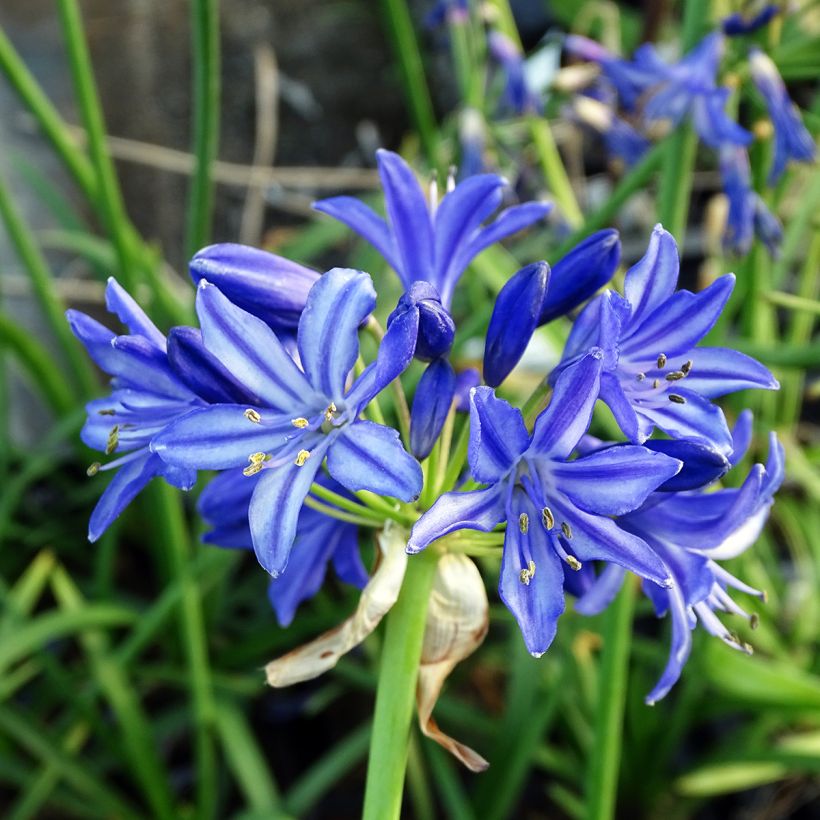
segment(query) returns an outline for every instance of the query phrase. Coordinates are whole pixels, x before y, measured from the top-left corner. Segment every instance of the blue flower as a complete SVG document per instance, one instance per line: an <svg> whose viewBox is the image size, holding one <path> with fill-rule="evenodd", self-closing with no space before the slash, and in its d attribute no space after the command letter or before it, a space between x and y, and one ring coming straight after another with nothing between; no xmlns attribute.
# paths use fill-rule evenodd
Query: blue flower
<svg viewBox="0 0 820 820"><path fill-rule="evenodd" d="M496 397L490 387L478 387L472 393L469 461L473 477L488 486L477 491L444 493L413 527L406 550L412 554L455 530L467 528L488 531L501 522L507 521L499 590L500 596L517 620L529 651L537 657L547 650L555 634L558 618L564 610L564 562L577 571L585 561L602 560L619 564L658 584L668 584L668 574L659 559L641 539L618 528L610 516L623 514L638 507L653 490L681 470L680 461L639 446L626 446L570 461L571 454L588 427L598 391L604 353L595 349L559 377L550 405L537 418L532 434L528 434L520 411Z"/></svg>
<svg viewBox="0 0 820 820"><path fill-rule="evenodd" d="M487 384L498 387L521 358L536 328L570 311L587 299L611 279L619 263L621 250L618 231L609 229L597 232L581 242L550 269L544 261L527 266L515 274L503 287L497 296L487 333L484 357L484 377Z"/></svg>
<svg viewBox="0 0 820 820"><path fill-rule="evenodd" d="M783 234L782 225L751 186L751 174L747 150L739 146L725 145L720 149L720 169L724 190L728 200L728 211L726 231L723 240L724 248L738 255L744 255L749 252L755 234L761 239L773 257L778 257Z"/></svg>
<svg viewBox="0 0 820 820"><path fill-rule="evenodd" d="M253 247L230 243L224 243L207 247L197 252L189 263L189 271L195 285L204 279L218 287L222 293L236 305L260 318L277 331L295 330L310 289L319 277L318 273L293 261Z"/></svg>
<svg viewBox="0 0 820 820"><path fill-rule="evenodd" d="M109 311L117 315L130 331L130 335L117 335L87 315L71 309L66 314L72 330L84 345L92 359L102 370L112 376L112 392L108 397L91 401L86 407L89 416L80 435L86 445L107 455L118 454L118 458L103 465L96 463L89 468L90 476L99 471L117 470L90 517L88 538L95 542L152 478L159 475L176 487L189 490L196 480L196 472L186 467L166 464L148 449L152 437L177 418L207 403L186 382L188 371L169 362L165 337L121 286L111 277L106 288L106 303ZM213 373L215 390L219 388L219 371Z"/></svg>
<svg viewBox="0 0 820 820"><path fill-rule="evenodd" d="M503 106L518 115L542 113L541 99L528 87L523 55L517 45L499 31L490 31L487 41L489 55L499 64L504 77L504 87L502 99Z"/></svg>
<svg viewBox="0 0 820 820"><path fill-rule="evenodd" d="M759 10L750 12L745 10L733 13L723 19L721 24L723 32L729 36L745 35L755 31L769 23L781 11L777 4L764 4Z"/></svg>
<svg viewBox="0 0 820 820"><path fill-rule="evenodd" d="M437 0L434 6L425 16L423 24L427 28L434 28L446 23L453 25L463 24L469 21L469 4L468 0Z"/></svg>
<svg viewBox="0 0 820 820"><path fill-rule="evenodd" d="M644 584L643 590L651 600L659 617L669 612L672 626L672 641L668 663L660 679L645 700L651 704L664 697L679 678L691 650L691 630L698 624L734 648L748 653L749 647L721 623L716 610L739 615L755 623L755 619L738 606L727 593L730 587L764 599L764 594L741 582L718 564L718 560L735 557L752 545L759 536L784 475L783 449L772 433L767 465L754 465L741 488L712 491L691 491L651 495L641 507L619 518L618 526L644 540L664 562L674 582L671 587L662 589L653 584ZM587 578L588 585L574 607L583 614L595 614L606 606L620 587L625 573L619 566L608 567L597 579ZM744 454L751 425L751 414L747 411L739 420L734 435L733 463L737 463Z"/></svg>
<svg viewBox="0 0 820 820"><path fill-rule="evenodd" d="M439 203L433 186L429 203L411 168L395 153L380 149L377 155L387 214L386 220L355 198L344 196L317 201L314 207L344 223L372 244L398 274L406 291L419 279L434 286L445 309L450 307L455 285L474 257L491 245L545 217L553 207L549 203L535 202L512 206L504 210L490 224L482 225L499 207L506 182L502 177L492 174L472 176L449 190Z"/></svg>
<svg viewBox="0 0 820 820"><path fill-rule="evenodd" d="M750 52L750 66L753 81L763 97L774 127L774 156L768 179L769 184L773 185L779 180L789 160L811 162L815 159L816 149L814 141L803 123L797 108L791 100L774 63L766 54L755 48Z"/></svg>
<svg viewBox="0 0 820 820"><path fill-rule="evenodd" d="M325 515L306 505L299 513L293 549L286 573L269 581L269 598L282 628L290 624L299 605L315 595L322 585L328 566L331 561L338 579L362 589L367 582L369 576L361 560L356 526ZM230 470L216 476L204 489L198 501L198 509L203 518L212 528L203 538L205 542L228 548L252 549L252 539L248 517L250 501L261 473L244 479L240 470ZM319 474L316 479L318 484L344 495L343 488L327 476Z"/></svg>
<svg viewBox="0 0 820 820"><path fill-rule="evenodd" d="M727 273L698 294L685 290L675 291L679 272L679 261L675 239L659 225L654 229L646 255L625 274L624 297L609 291L594 299L579 315L570 334L561 363L551 376L551 381L595 345L604 350L603 371L600 382L600 397L610 408L623 433L633 443L643 443L656 427L676 438L689 438L706 443L726 453L731 452L731 437L721 410L709 400L735 391L750 388L776 389L780 386L768 370L755 360L731 349L696 346L716 322L734 287L734 276Z"/></svg>
<svg viewBox="0 0 820 820"><path fill-rule="evenodd" d="M358 271L335 268L321 277L311 289L298 326L297 343L301 368L289 355L273 331L260 320L232 304L214 285L201 281L196 302L205 346L256 399L240 404L221 403L195 411L166 427L150 444L166 463L185 469L228 469L245 465L245 476L261 473L249 505L249 519L254 548L259 561L275 578L285 569L296 532L299 510L326 456L329 475L351 491L364 489L408 501L418 496L423 478L418 463L403 450L396 430L358 418L370 400L406 368L412 357L418 326L418 313L408 310L394 322L382 342L377 358L348 388L346 382L358 355L358 327L375 307L375 294L369 275Z"/></svg>

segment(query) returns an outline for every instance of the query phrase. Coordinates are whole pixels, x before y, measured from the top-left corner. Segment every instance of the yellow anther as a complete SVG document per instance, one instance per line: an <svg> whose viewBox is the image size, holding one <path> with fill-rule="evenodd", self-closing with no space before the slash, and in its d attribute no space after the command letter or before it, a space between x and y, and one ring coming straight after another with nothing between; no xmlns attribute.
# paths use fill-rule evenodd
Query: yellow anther
<svg viewBox="0 0 820 820"><path fill-rule="evenodd" d="M667 381L676 381L684 378L687 374L682 371L675 371L668 373L665 377Z"/></svg>
<svg viewBox="0 0 820 820"><path fill-rule="evenodd" d="M106 455L110 455L116 448L119 442L119 425L114 425L109 433L109 434L105 450Z"/></svg>
<svg viewBox="0 0 820 820"><path fill-rule="evenodd" d="M108 408L110 409L102 409L97 411L98 415L105 416L112 416L116 414L116 409L112 409Z"/></svg>
<svg viewBox="0 0 820 820"><path fill-rule="evenodd" d="M271 457L263 452L252 453L248 458L249 462L249 465L243 469L243 474L249 477L256 474L262 470L265 462Z"/></svg>
<svg viewBox="0 0 820 820"><path fill-rule="evenodd" d="M542 510L542 523L546 530L549 531L553 528L555 523L553 514L549 507L544 507Z"/></svg>
<svg viewBox="0 0 820 820"><path fill-rule="evenodd" d="M681 367L681 371L684 375L688 375L692 368L693 364L692 360L687 360Z"/></svg>
<svg viewBox="0 0 820 820"><path fill-rule="evenodd" d="M261 422L261 415L254 408L249 408L244 411L244 415L247 420L253 423L257 423L257 424Z"/></svg>
<svg viewBox="0 0 820 820"><path fill-rule="evenodd" d="M660 386L660 380L656 378L653 381L652 387L656 389L657 388Z"/></svg>
<svg viewBox="0 0 820 820"><path fill-rule="evenodd" d="M530 560L527 567L520 571L519 576L520 581L525 585L529 585L530 581L534 578L536 567L534 561Z"/></svg>
<svg viewBox="0 0 820 820"><path fill-rule="evenodd" d="M99 471L102 465L98 462L94 462L87 468L86 472L89 477L96 475Z"/></svg>
<svg viewBox="0 0 820 820"><path fill-rule="evenodd" d="M685 404L686 400L684 397L677 394L673 394L669 393L668 396L669 401L678 404Z"/></svg>
<svg viewBox="0 0 820 820"><path fill-rule="evenodd" d="M662 369L666 365L667 359L666 355L664 353L660 353L657 359L657 365L658 369Z"/></svg>
<svg viewBox="0 0 820 820"><path fill-rule="evenodd" d="M750 617L750 626L753 630L758 628L759 624L759 617L756 613L752 613Z"/></svg>
<svg viewBox="0 0 820 820"><path fill-rule="evenodd" d="M324 419L328 422L332 420L337 410L335 403L331 402L327 408L324 413Z"/></svg>
<svg viewBox="0 0 820 820"><path fill-rule="evenodd" d="M295 427L301 429L306 428L309 424L308 419L301 417L299 417L291 420L291 424Z"/></svg>
<svg viewBox="0 0 820 820"><path fill-rule="evenodd" d="M573 537L572 530L570 526L566 521L561 524L561 529L563 534L567 539L571 539Z"/></svg>
<svg viewBox="0 0 820 820"><path fill-rule="evenodd" d="M528 531L529 525L529 518L527 513L521 513L518 520L520 532L525 535Z"/></svg>
<svg viewBox="0 0 820 820"><path fill-rule="evenodd" d="M298 453L294 462L296 466L302 467L311 455L310 451L303 449L298 452Z"/></svg>
<svg viewBox="0 0 820 820"><path fill-rule="evenodd" d="M573 571L578 571L582 569L582 564L575 556L571 555L567 555L567 562Z"/></svg>

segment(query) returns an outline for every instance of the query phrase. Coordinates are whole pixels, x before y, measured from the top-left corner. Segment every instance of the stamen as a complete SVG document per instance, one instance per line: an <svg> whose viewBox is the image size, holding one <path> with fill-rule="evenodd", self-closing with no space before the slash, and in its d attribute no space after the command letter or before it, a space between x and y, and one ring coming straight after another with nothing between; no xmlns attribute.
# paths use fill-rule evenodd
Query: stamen
<svg viewBox="0 0 820 820"><path fill-rule="evenodd" d="M244 411L244 415L246 419L253 423L257 424L261 422L261 415L254 408L249 408Z"/></svg>
<svg viewBox="0 0 820 820"><path fill-rule="evenodd" d="M521 583L528 586L535 574L536 568L534 561L530 560L527 567L520 571L519 576Z"/></svg>
<svg viewBox="0 0 820 820"><path fill-rule="evenodd" d="M544 507L542 510L542 523L546 530L549 531L553 528L555 523L553 514L549 507Z"/></svg>
<svg viewBox="0 0 820 820"><path fill-rule="evenodd" d="M114 425L109 433L109 434L105 450L106 455L110 455L116 448L119 442L119 425Z"/></svg>
<svg viewBox="0 0 820 820"><path fill-rule="evenodd" d="M644 381L646 377L645 373L641 372L639 372L636 377L638 381Z"/></svg>
<svg viewBox="0 0 820 820"><path fill-rule="evenodd" d="M572 570L576 571L580 571L582 568L582 564L574 555L568 554L566 559L568 564Z"/></svg>
<svg viewBox="0 0 820 820"><path fill-rule="evenodd" d="M434 170L431 174L429 184L429 205L431 212L435 212L438 205L438 184L437 175Z"/></svg>
<svg viewBox="0 0 820 820"><path fill-rule="evenodd" d="M100 470L101 466L100 462L94 462L89 465L86 471L87 476L91 477L97 474Z"/></svg>
<svg viewBox="0 0 820 820"><path fill-rule="evenodd" d="M303 417L299 417L291 420L291 424L295 427L301 429L308 427L309 421Z"/></svg>
<svg viewBox="0 0 820 820"><path fill-rule="evenodd" d="M751 629L756 630L759 625L759 617L757 613L752 613L749 620Z"/></svg>
<svg viewBox="0 0 820 820"><path fill-rule="evenodd" d="M295 465L300 467L304 465L310 456L311 454L309 450L302 449L298 453L294 462Z"/></svg>
<svg viewBox="0 0 820 820"><path fill-rule="evenodd" d="M270 459L269 455L262 452L258 452L250 455L248 458L250 465L243 469L243 474L248 477L255 475L262 470L265 462Z"/></svg>
<svg viewBox="0 0 820 820"><path fill-rule="evenodd" d="M102 409L97 411L98 415L105 416L112 416L116 415L116 409Z"/></svg>
<svg viewBox="0 0 820 820"><path fill-rule="evenodd" d="M676 381L684 378L687 375L682 371L674 371L667 374L665 378L669 381Z"/></svg>
<svg viewBox="0 0 820 820"><path fill-rule="evenodd" d="M455 165L449 166L447 180L446 185L446 189L447 193L451 192L455 189L456 185L456 181L457 169Z"/></svg>
<svg viewBox="0 0 820 820"><path fill-rule="evenodd" d="M333 417L337 410L335 403L331 402L327 408L324 413L324 418L326 422L332 421Z"/></svg>
<svg viewBox="0 0 820 820"><path fill-rule="evenodd" d="M562 522L561 527L562 533L567 539L571 539L573 537L572 530L570 526L567 522Z"/></svg>
<svg viewBox="0 0 820 820"><path fill-rule="evenodd" d="M668 394L668 398L671 402L682 405L686 403L686 399L678 394Z"/></svg>
<svg viewBox="0 0 820 820"><path fill-rule="evenodd" d="M521 513L518 520L520 532L525 535L528 531L529 525L529 518L527 513Z"/></svg>
<svg viewBox="0 0 820 820"><path fill-rule="evenodd" d="M658 369L663 369L667 362L667 357L664 353L660 353L657 359L657 365Z"/></svg>
<svg viewBox="0 0 820 820"><path fill-rule="evenodd" d="M769 598L767 590L763 589L765 590L761 590L761 599L764 604L767 604Z"/></svg>
<svg viewBox="0 0 820 820"><path fill-rule="evenodd" d="M657 389L660 385L660 380L656 378L656 379L653 380L653 388Z"/></svg>
<svg viewBox="0 0 820 820"><path fill-rule="evenodd" d="M688 375L692 368L693 364L692 360L688 360L681 366L681 371L686 375Z"/></svg>

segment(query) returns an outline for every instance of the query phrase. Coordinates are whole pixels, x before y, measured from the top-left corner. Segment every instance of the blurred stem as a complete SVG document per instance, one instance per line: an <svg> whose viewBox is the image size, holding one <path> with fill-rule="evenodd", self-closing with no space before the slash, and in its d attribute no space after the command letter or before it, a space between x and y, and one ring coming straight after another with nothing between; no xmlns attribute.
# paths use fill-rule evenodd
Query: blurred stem
<svg viewBox="0 0 820 820"><path fill-rule="evenodd" d="M17 254L25 269L40 306L53 333L67 359L78 386L80 396L91 396L97 389L97 382L92 368L81 345L72 333L64 315L65 307L55 292L50 270L31 232L18 211L10 191L4 181L0 180L0 215ZM52 360L47 363L46 371L54 371L56 363ZM57 378L53 373L45 376L53 385Z"/></svg>
<svg viewBox="0 0 820 820"><path fill-rule="evenodd" d="M173 574L183 591L180 602L181 643L187 658L189 686L191 692L195 739L197 809L196 816L201 820L216 816L218 779L214 742L215 708L209 663L206 632L199 586L190 561L190 538L178 492L163 482L155 481L147 490L147 499L151 506L151 520L156 522L155 534L160 550L168 556Z"/></svg>
<svg viewBox="0 0 820 820"><path fill-rule="evenodd" d="M189 191L187 214L186 258L192 257L194 253L208 243L211 227L214 196L214 185L211 172L217 153L219 137L220 73L219 21L219 0L192 0L191 6L194 120L193 131L193 152L195 156L195 168Z"/></svg>
<svg viewBox="0 0 820 820"><path fill-rule="evenodd" d="M530 115L529 120L530 131L542 171L549 188L552 193L568 224L574 229L580 229L584 222L583 216L548 122L543 118Z"/></svg>
<svg viewBox="0 0 820 820"><path fill-rule="evenodd" d="M661 174L659 189L659 218L664 227L676 238L679 246L683 245L687 223L698 138L687 116L668 138ZM682 40L683 51L688 52L698 41L709 23L710 0L688 0L684 5Z"/></svg>
<svg viewBox="0 0 820 820"><path fill-rule="evenodd" d="M467 457L470 435L469 416L463 423L456 441L455 447L451 449L446 471L438 487L439 494L454 489L458 480Z"/></svg>
<svg viewBox="0 0 820 820"><path fill-rule="evenodd" d="M65 36L68 55L77 100L87 137L89 154L97 177L98 189L97 202L102 220L114 246L118 259L120 275L126 288L133 288L138 280L136 238L129 223L113 164L106 145L106 129L80 13L77 0L58 0L58 9Z"/></svg>
<svg viewBox="0 0 820 820"><path fill-rule="evenodd" d="M434 551L428 550L408 559L407 569L398 600L387 616L387 623L381 656L373 728L371 738L363 815L363 820L398 820L400 815L410 732L429 596L436 570L437 556Z"/></svg>
<svg viewBox="0 0 820 820"><path fill-rule="evenodd" d="M595 741L592 745L587 784L585 819L590 820L612 820L615 815L619 769L622 749L623 721L625 708L632 624L636 588L632 576L628 576L620 592L605 614L602 652L599 673L599 691L602 695L598 707L595 724Z"/></svg>
<svg viewBox="0 0 820 820"><path fill-rule="evenodd" d="M455 72L458 79L458 83L462 104L479 111L483 111L482 75L474 58L473 51L472 31L469 19L459 19L450 22L448 29L451 40Z"/></svg>
<svg viewBox="0 0 820 820"><path fill-rule="evenodd" d="M412 19L405 0L380 0L392 43L398 59L401 77L413 121L429 163L438 169L439 157L437 129L430 95L424 72L424 68L415 33Z"/></svg>

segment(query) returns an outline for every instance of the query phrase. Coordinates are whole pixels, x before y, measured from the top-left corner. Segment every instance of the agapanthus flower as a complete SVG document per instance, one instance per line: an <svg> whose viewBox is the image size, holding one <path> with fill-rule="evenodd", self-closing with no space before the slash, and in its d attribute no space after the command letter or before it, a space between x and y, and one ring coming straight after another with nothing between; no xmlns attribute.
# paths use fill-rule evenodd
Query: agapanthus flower
<svg viewBox="0 0 820 820"><path fill-rule="evenodd" d="M472 393L469 463L472 475L487 487L469 492L452 492L442 495L412 528L407 547L408 553L418 552L437 539L462 528L490 531L501 522L507 521L499 587L500 596L517 620L529 652L539 657L549 647L564 609L563 562L577 571L585 561L600 560L617 563L660 585L669 583L669 575L660 560L641 539L617 527L611 517L637 508L653 490L681 470L681 461L639 446L630 445L570 461L570 456L587 429L598 392L604 353L596 348L559 377L550 404L537 418L532 434L527 431L520 411L494 395L492 388L478 386Z"/></svg>
<svg viewBox="0 0 820 820"><path fill-rule="evenodd" d="M737 635L724 626L716 612L727 612L754 621L728 594L732 588L762 599L765 594L748 586L719 565L718 560L736 557L755 542L768 516L774 496L784 477L783 450L773 433L770 437L768 463L754 465L740 489L698 490L674 493L655 493L639 508L617 519L618 526L644 540L664 562L674 582L668 589L644 583L644 592L652 601L659 617L669 613L672 627L672 640L668 663L656 685L645 700L651 704L665 696L679 678L691 650L691 632L698 624L733 648L748 652L749 648ZM609 566L595 581L589 569L588 586L576 603L575 610L592 615L606 607L622 584L625 572L618 566ZM734 432L733 463L737 463L746 451L751 425L751 413L741 415Z"/></svg>
<svg viewBox="0 0 820 820"><path fill-rule="evenodd" d="M176 418L207 403L186 382L188 358L183 354L169 363L168 346L165 337L122 287L111 277L106 288L106 306L131 332L127 335L117 335L89 316L71 309L66 314L72 330L84 345L93 361L105 372L112 376L112 391L109 396L91 401L86 406L88 417L81 433L82 441L91 448L118 457L104 464L95 463L89 469L89 475L100 471L117 470L90 517L88 538L95 542L153 477L160 476L176 487L189 490L196 478L195 471L183 466L168 465L149 450L148 446L153 436ZM230 379L220 381L220 373L211 371L212 390L230 390Z"/></svg>
<svg viewBox="0 0 820 820"><path fill-rule="evenodd" d="M304 506L299 513L294 543L286 574L270 580L268 595L281 627L290 625L299 605L314 596L321 587L331 562L339 580L362 589L369 577L361 559L357 526L326 515L312 507ZM249 550L253 547L248 515L250 502L261 473L248 477L241 476L241 469L224 471L212 479L199 497L197 508L203 519L212 529L202 537L206 543L228 548ZM344 489L329 477L319 472L315 482L342 495L346 495Z"/></svg>
<svg viewBox="0 0 820 820"><path fill-rule="evenodd" d="M710 399L747 388L777 389L778 384L770 372L755 360L732 349L696 346L715 323L734 289L734 274L725 274L699 293L676 289L680 265L675 239L659 225L654 229L646 255L626 273L623 297L609 290L591 302L575 321L560 364L551 376L551 382L595 345L603 351L603 371L600 382L600 397L610 408L623 433L633 443L643 443L657 427L675 438L690 438L710 444L725 453L731 451L731 437L722 412Z"/></svg>
<svg viewBox="0 0 820 820"><path fill-rule="evenodd" d="M650 141L629 122L618 115L613 108L594 96L590 96L588 89L585 94L578 94L573 98L570 111L572 116L585 125L590 127L600 134L610 157L622 161L627 168L639 162L651 145Z"/></svg>
<svg viewBox="0 0 820 820"><path fill-rule="evenodd" d="M463 24L469 21L469 4L468 0L437 0L431 10L425 16L423 25L427 28L434 28L444 24L445 22L450 25L458 25Z"/></svg>
<svg viewBox="0 0 820 820"><path fill-rule="evenodd" d="M745 9L731 14L722 20L721 26L724 33L729 36L745 35L753 32L764 26L780 13L780 7L776 4L762 4L758 3L756 8ZM748 4L752 7L756 4Z"/></svg>
<svg viewBox="0 0 820 820"><path fill-rule="evenodd" d="M723 242L725 248L740 256L749 252L754 235L758 236L774 258L778 256L783 234L782 225L751 185L751 171L747 152L743 147L730 145L720 147L720 171L724 189L728 202L727 224Z"/></svg>
<svg viewBox="0 0 820 820"><path fill-rule="evenodd" d="M290 357L275 334L265 323L231 303L214 285L201 281L197 295L197 311L206 348L243 384L254 391L257 401L240 404L221 403L187 414L152 440L151 449L169 464L189 469L229 469L245 465L245 476L261 473L249 505L250 530L257 559L275 577L285 569L294 539L300 509L325 458L330 475L350 491L365 489L409 501L419 494L423 477L418 463L402 449L397 431L359 418L369 401L405 369L412 357L418 326L418 315L410 311L397 318L383 340L376 360L348 386L348 377L358 356L358 328L375 306L376 296L369 275L355 270L333 268L313 285L298 325L297 342L300 366Z"/></svg>
<svg viewBox="0 0 820 820"><path fill-rule="evenodd" d="M491 31L488 36L487 41L489 55L494 59L499 66L503 75L504 81L502 100L502 105L513 113L519 115L540 113L542 109L541 99L528 86L526 74L524 57L517 45L505 35L498 31Z"/></svg>
<svg viewBox="0 0 820 820"><path fill-rule="evenodd" d="M750 53L750 66L753 81L763 97L774 127L774 155L768 179L769 184L773 185L778 181L790 160L809 162L815 161L816 147L814 141L803 123L799 111L791 99L773 61L761 49L753 48Z"/></svg>

